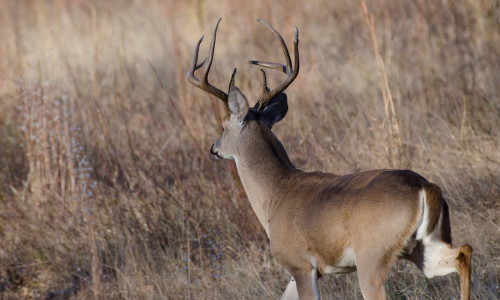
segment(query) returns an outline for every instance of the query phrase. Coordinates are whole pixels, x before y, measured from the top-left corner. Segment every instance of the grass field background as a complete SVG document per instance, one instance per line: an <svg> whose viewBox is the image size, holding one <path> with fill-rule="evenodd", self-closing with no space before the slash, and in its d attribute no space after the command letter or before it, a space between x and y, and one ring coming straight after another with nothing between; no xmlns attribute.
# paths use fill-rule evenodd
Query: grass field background
<svg viewBox="0 0 500 300"><path fill-rule="evenodd" d="M210 145L219 137L220 101L194 88L185 79L196 41L205 33L201 51L206 56L210 34L217 18L222 17L210 80L213 84L225 90L234 67L238 67L237 83L252 103L259 97L261 81L258 69L245 63L244 58L284 62L276 37L254 19L265 19L281 32L290 48L294 23L300 30L301 73L288 90L289 112L285 119L273 128L297 168L343 174L378 168L411 168L441 187L450 206L454 244L470 243L473 249L472 299L498 299L500 292L500 2L493 0L463 1L400 1L376 0L367 2L365 12L362 2L345 0L296 2L286 1L13 1L0 1L0 299L277 299L290 279L272 257L266 235L252 211L231 161L213 161L209 154ZM386 285L389 299L455 299L459 297L458 274L427 280L414 265L400 260L392 269ZM322 278L320 285L324 299L362 299L356 273ZM271 88L284 79L283 74L268 71Z"/></svg>

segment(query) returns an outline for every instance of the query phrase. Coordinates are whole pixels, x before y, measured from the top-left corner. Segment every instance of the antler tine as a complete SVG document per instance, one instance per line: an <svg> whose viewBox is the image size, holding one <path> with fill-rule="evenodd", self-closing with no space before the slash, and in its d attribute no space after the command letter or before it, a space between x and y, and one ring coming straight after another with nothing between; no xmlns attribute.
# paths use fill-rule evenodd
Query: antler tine
<svg viewBox="0 0 500 300"><path fill-rule="evenodd" d="M265 21L260 19L257 19L257 21L264 25L278 37L281 46L286 59L287 65L285 65L277 63L262 61L252 60L247 60L248 63L265 67L280 70L287 74L290 72L291 62L290 56L285 42L282 36L269 24Z"/></svg>
<svg viewBox="0 0 500 300"><path fill-rule="evenodd" d="M195 83L196 81L196 83L200 82L194 75L194 71L202 67L207 60L207 58L205 58L203 62L197 65L198 56L199 52L199 48L204 36L202 36L198 42L197 42L194 53L190 70L188 71L187 76L190 82Z"/></svg>
<svg viewBox="0 0 500 300"><path fill-rule="evenodd" d="M259 70L261 71L263 78L263 83L262 90L263 88L263 93L267 94L271 91L270 90L267 85L267 80L265 71L262 69Z"/></svg>
<svg viewBox="0 0 500 300"><path fill-rule="evenodd" d="M257 104L259 110L263 110L267 105L269 101L282 92L294 81L298 74L300 65L299 61L298 40L298 28L294 24L294 37L293 41L294 47L294 58L295 70L292 66L290 55L287 47L285 42L283 38L271 25L264 21L259 19L257 21L263 24L278 37L286 60L286 65L284 65L277 63L268 62L252 60L247 60L248 63L257 65L269 68L280 70L287 74L287 79L280 85L276 88L269 92L268 89L266 92L267 85L265 76L264 72L264 84L263 93L259 100Z"/></svg>
<svg viewBox="0 0 500 300"><path fill-rule="evenodd" d="M225 107L226 117L229 113L228 100L228 95L224 92L217 88L211 85L208 81L208 75L213 61L215 48L216 36L217 31L221 18L219 18L214 28L212 35L209 51L208 57L201 63L197 64L200 45L203 39L203 35L200 39L196 45L194 52L192 61L191 66L186 76L191 83L197 87L215 96L223 101ZM204 68L201 79L195 78L194 72L203 66L204 66Z"/></svg>
<svg viewBox="0 0 500 300"><path fill-rule="evenodd" d="M263 79L262 90L262 94L261 98L264 97L268 96L270 92L270 90L267 85L267 80L265 71L262 69L260 69ZM260 100L255 104L254 108L259 110L263 110L265 107L262 106L262 102Z"/></svg>
<svg viewBox="0 0 500 300"><path fill-rule="evenodd" d="M247 63L262 66L268 68L275 69L281 71L286 74L287 74L287 66L282 64L270 62L261 61L253 60L247 60L246 59Z"/></svg>
<svg viewBox="0 0 500 300"><path fill-rule="evenodd" d="M286 64L287 70L283 72L288 74L292 71L290 71L292 65L291 64L291 60L288 49L285 42L283 38L278 31L275 30L270 24L263 20L259 19L257 21L264 25L277 36L281 45L284 55L286 59Z"/></svg>

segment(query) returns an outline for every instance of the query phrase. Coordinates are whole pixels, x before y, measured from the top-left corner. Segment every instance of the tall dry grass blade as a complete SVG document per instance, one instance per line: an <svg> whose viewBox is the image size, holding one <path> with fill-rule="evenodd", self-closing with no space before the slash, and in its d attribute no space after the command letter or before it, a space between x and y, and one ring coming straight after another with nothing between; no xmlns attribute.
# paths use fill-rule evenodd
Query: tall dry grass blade
<svg viewBox="0 0 500 300"><path fill-rule="evenodd" d="M91 8L90 6L91 12L92 20L93 54L93 65L91 69L92 87L93 95L94 99L98 99L99 91L100 87L99 86L98 69L99 63L99 45L100 41L99 32L100 28L99 27L99 23L97 5L96 1L92 1Z"/></svg>
<svg viewBox="0 0 500 300"><path fill-rule="evenodd" d="M101 277L102 271L102 267L100 261L97 245L97 241L95 236L96 234L93 222L91 221L89 225L89 233L90 237L89 244L91 256L92 257L91 262L91 269L92 291L94 299L101 299L102 291L102 281Z"/></svg>
<svg viewBox="0 0 500 300"><path fill-rule="evenodd" d="M389 144L388 148L391 167L399 167L402 148L402 141L398 122L394 106L394 103L391 91L389 85L385 65L379 50L374 27L373 15L369 14L364 0L361 0L360 2L365 20L369 28L373 46L373 50L375 55L379 72L381 77L380 88L383 96L385 117L389 122L388 131L389 129Z"/></svg>

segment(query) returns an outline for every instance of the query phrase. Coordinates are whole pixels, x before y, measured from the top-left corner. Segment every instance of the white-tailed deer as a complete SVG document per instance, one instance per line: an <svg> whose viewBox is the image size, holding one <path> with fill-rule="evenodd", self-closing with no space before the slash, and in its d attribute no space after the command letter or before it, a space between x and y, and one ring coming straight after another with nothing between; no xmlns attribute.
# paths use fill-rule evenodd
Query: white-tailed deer
<svg viewBox="0 0 500 300"><path fill-rule="evenodd" d="M228 94L209 84L208 75L213 60L216 35L219 19L213 31L208 58L198 65L198 55L201 39L197 42L191 66L187 76L191 83L223 101L226 113L222 125L224 130L221 136L211 147L211 154L217 158L235 159L238 173L252 207L270 239L271 250L275 258L293 277L283 295L282 299L319 299L318 278L325 274L357 271L364 299L385 299L384 282L392 263L398 258L405 258L415 263L427 277L441 276L454 272L460 273L461 299L470 299L471 248L468 244L457 248L452 247L448 207L439 188L411 170L375 170L343 176L318 172L304 172L294 167L281 143L271 131L273 125L284 118L288 110L287 97L283 92L297 76L299 71L298 30L295 26L294 41L294 62L293 66L286 44L280 34L266 22L259 20L278 37L286 59L286 65L256 61L247 61L252 64L282 70L288 78L274 90L267 88L266 76L263 70L263 92L256 105L251 109L246 98L235 85L235 71L231 77ZM195 78L195 71L204 66L201 79Z"/></svg>

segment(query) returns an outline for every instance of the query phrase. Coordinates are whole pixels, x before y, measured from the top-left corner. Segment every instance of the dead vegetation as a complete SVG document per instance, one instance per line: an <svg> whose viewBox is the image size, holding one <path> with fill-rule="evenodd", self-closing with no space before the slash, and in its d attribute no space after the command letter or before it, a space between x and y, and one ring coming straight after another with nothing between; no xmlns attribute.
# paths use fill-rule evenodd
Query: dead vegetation
<svg viewBox="0 0 500 300"><path fill-rule="evenodd" d="M497 299L500 293L500 24L499 1L370 1L365 12L360 1L309 1L306 5L287 1L217 1L69 1L4 1L0 10L0 214L0 298L199 299L263 299L279 297L289 278L271 257L266 237L246 198L231 162L215 162L209 158L209 148L218 136L219 102L192 88L184 79L195 43L201 34L208 34L217 18L222 17L211 80L217 86L226 87L234 66L239 68L238 85L255 101L260 91L260 71L245 64L244 58L280 58L281 52L271 35L254 20L260 18L268 20L290 41L293 23L301 29L301 72L288 91L290 109L286 119L273 129L283 143L292 161L301 169L327 171L342 174L377 168L411 168L441 186L451 208L454 244L469 243L474 247L472 299ZM439 299L458 298L458 275L428 280L411 264L399 261L393 269L386 286L390 299ZM355 274L323 278L320 283L324 298L360 299L361 295ZM270 85L276 84L283 74L271 74Z"/></svg>

